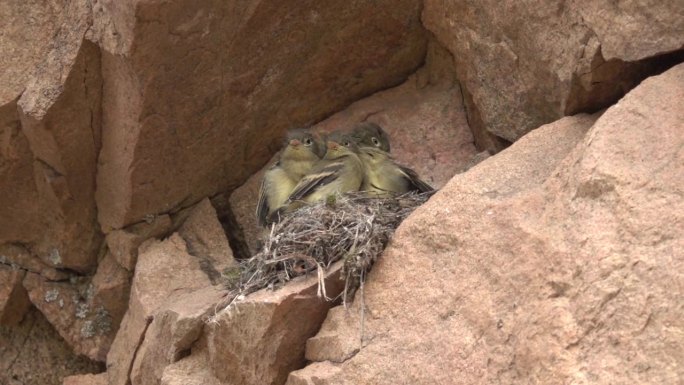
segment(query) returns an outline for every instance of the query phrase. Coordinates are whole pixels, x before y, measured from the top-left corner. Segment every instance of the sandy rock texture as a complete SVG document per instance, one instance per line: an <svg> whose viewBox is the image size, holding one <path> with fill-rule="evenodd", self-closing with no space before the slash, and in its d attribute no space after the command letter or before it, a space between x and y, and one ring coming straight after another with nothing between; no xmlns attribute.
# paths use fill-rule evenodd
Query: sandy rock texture
<svg viewBox="0 0 684 385"><path fill-rule="evenodd" d="M111 254L107 254L101 262L95 275L90 281L73 279L65 282L55 282L46 280L36 273L27 273L22 283L26 290L33 305L40 310L65 340L73 347L74 351L97 361L104 361L126 309L125 305L128 298L130 287L130 273L117 264Z"/></svg>
<svg viewBox="0 0 684 385"><path fill-rule="evenodd" d="M0 99L0 178L14 182L0 184L0 217L7 218L0 223L0 244L12 244L26 249L49 266L72 269L81 272L92 271L97 264L97 253L101 240L94 198L96 163L100 142L100 92L102 84L100 73L100 56L98 47L82 39L91 21L88 1L80 0L49 5L33 2L2 2L0 14L6 14L10 22L2 27L3 62L9 66L0 79L4 93ZM16 52L17 56L8 59L5 50ZM24 10L23 16L11 15L18 10ZM27 61L14 64L16 57ZM22 68L19 74L14 68L18 66Z"/></svg>
<svg viewBox="0 0 684 385"><path fill-rule="evenodd" d="M85 374L83 375L77 375L65 377L63 381L63 385L107 385L107 379L106 374L95 374L97 375L89 374Z"/></svg>
<svg viewBox="0 0 684 385"><path fill-rule="evenodd" d="M422 63L428 41L419 20L420 2L415 0L367 2L280 2L266 1L244 2L206 1L189 4L183 1L164 2L139 0L124 4L118 1L106 0L95 5L95 24L102 48L103 102L108 108L104 111L102 146L98 165L97 194L99 220L105 232L139 221L146 215L165 213L189 206L204 197L237 187L270 158L285 129L316 121L367 94L400 83Z"/></svg>
<svg viewBox="0 0 684 385"><path fill-rule="evenodd" d="M347 108L316 124L311 128L316 132L325 133L340 129L349 130L358 123L367 121L376 123L385 129L391 139L391 153L399 163L414 169L426 182L439 189L455 174L459 172L477 153L473 137L469 128L460 88L456 81L451 55L437 44L431 42L425 65L400 86L379 92L354 103ZM267 165L248 179L246 183L235 190L230 197L230 207L252 255L257 252L259 240L263 238L263 230L257 226L255 215L258 193L263 174L277 159L277 155Z"/></svg>
<svg viewBox="0 0 684 385"><path fill-rule="evenodd" d="M0 325L0 383L10 385L34 385L61 384L63 377L76 373L96 373L103 370L103 365L73 353L72 348L63 340L44 316L37 309L32 309L26 314L18 325L8 326Z"/></svg>
<svg viewBox="0 0 684 385"><path fill-rule="evenodd" d="M107 357L107 380L109 384L150 385L154 384L223 383L239 379L240 383L250 384L283 383L289 372L304 365L304 346L307 339L315 334L333 303L317 297L318 281L317 276L303 277L277 291L266 289L238 302L225 311L227 300L216 269L232 267L235 263L215 211L207 199L185 213L183 225L168 238L162 241L148 240L140 246L128 309ZM342 289L342 281L338 280L339 265L331 269L326 285L328 295L335 297Z"/></svg>
<svg viewBox="0 0 684 385"><path fill-rule="evenodd" d="M684 281L684 202L681 198L684 191L684 110L679 102L684 96L684 64L648 79L600 116L577 115L542 127L523 137L508 149L455 178L400 226L391 244L369 276L365 292L365 323L362 336L359 326L360 300L350 312L332 311L318 336L307 343L307 357L319 362L290 375L289 384L373 383L378 384L455 384L484 383L677 384L684 380L682 344L682 289Z"/></svg>
<svg viewBox="0 0 684 385"><path fill-rule="evenodd" d="M282 289L276 291L265 289L235 303L228 308L216 312L203 326L202 335L192 347L189 355L165 367L161 376L147 383L160 383L165 385L196 384L223 384L227 383L252 384L283 384L290 372L305 365L304 351L306 340L317 332L330 307L334 304L318 296L318 277L314 276L296 278ZM326 292L331 298L343 291L343 281L339 280L340 263L332 266L326 277Z"/></svg>
<svg viewBox="0 0 684 385"><path fill-rule="evenodd" d="M199 260L188 253L180 236L176 233L163 242L148 241L141 247L139 265L134 279L129 308L107 358L107 380L109 384L217 384L235 381L242 384L282 384L291 370L303 367L305 363L304 352L306 340L317 332L330 307L335 304L318 297L318 276L301 277L280 290L265 289L237 302L226 310L225 292L220 287L212 286L208 276L200 267ZM339 263L330 270L326 282L327 295L334 297L343 290L343 281L339 280ZM175 279L168 278L173 274Z"/></svg>
<svg viewBox="0 0 684 385"><path fill-rule="evenodd" d="M577 112L594 111L612 104L647 76L663 69L663 60L651 61L646 59L684 48L684 6L683 2L629 1L616 3L609 1L534 1L512 2L453 0L426 0L422 18L425 25L453 55L466 98L471 124L478 123L486 130L509 141L513 141L540 125ZM682 61L681 52L671 63Z"/></svg>
<svg viewBox="0 0 684 385"><path fill-rule="evenodd" d="M30 301L22 282L26 274L24 270L10 268L0 264L0 325L7 325L11 326L19 323L30 308Z"/></svg>
<svg viewBox="0 0 684 385"><path fill-rule="evenodd" d="M166 303L172 303L177 297L199 289L212 286L209 278L200 268L199 260L188 253L186 243L178 234L174 234L169 239L162 241L151 240L143 244L140 249L139 259L133 281L128 308L112 346L107 356L107 367L110 384L120 384L125 385L129 380L129 376L141 342L145 340L146 332L158 312L163 309Z"/></svg>

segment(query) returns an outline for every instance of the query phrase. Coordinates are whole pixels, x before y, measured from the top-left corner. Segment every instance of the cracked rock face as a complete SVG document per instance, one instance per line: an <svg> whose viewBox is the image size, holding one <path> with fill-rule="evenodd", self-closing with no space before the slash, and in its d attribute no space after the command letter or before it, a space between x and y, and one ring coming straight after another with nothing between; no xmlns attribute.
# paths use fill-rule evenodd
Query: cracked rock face
<svg viewBox="0 0 684 385"><path fill-rule="evenodd" d="M306 2L255 1L251 2L201 1L189 6L187 2L134 1L129 6L113 0L99 2L95 10L95 28L100 30L100 40L103 47L104 105L102 150L99 161L97 186L98 216L105 232L139 221L146 215L162 213L188 206L204 197L237 187L270 158L285 129L314 122L364 95L401 82L420 65L425 54L427 40L419 20L420 2L413 0L390 1Z"/></svg>
<svg viewBox="0 0 684 385"><path fill-rule="evenodd" d="M139 258L132 284L128 310L124 317L119 330L107 356L107 365L109 380L111 385L120 384L125 385L129 380L129 375L139 347L150 324L165 303L172 303L175 297L202 288L211 286L209 279L200 268L199 259L188 254L186 243L178 234L174 234L169 239L162 241L151 240L141 245Z"/></svg>
<svg viewBox="0 0 684 385"><path fill-rule="evenodd" d="M0 325L0 383L10 385L58 385L62 383L62 378L68 375L76 373L95 373L103 370L102 365L74 353L71 348L60 336L53 327L39 311L32 309L27 313L19 324L11 327Z"/></svg>
<svg viewBox="0 0 684 385"><path fill-rule="evenodd" d="M187 2L125 1L9 1L0 3L0 68L0 182L0 208L0 263L16 270L0 290L0 323L17 323L25 314L29 296L75 351L102 361L127 304L130 272L135 270L139 246L148 238L165 236L173 231L170 215L188 209L206 197L234 189L269 158L284 129L316 121L367 94L401 83L423 62L428 38L420 23L420 2L416 0L370 2L235 2L215 1ZM190 253L200 259L200 271L216 283L221 270L232 263L232 255L216 222L199 223L185 234ZM93 298L86 296L87 283L93 283Z"/></svg>
<svg viewBox="0 0 684 385"><path fill-rule="evenodd" d="M684 356L681 348L684 253L684 179L684 111L680 102L684 96L684 63L648 79L599 117L582 115L565 118L535 130L499 154L456 177L399 227L392 242L368 277L365 293L365 325L360 329L360 301L355 301L352 310L331 312L318 335L307 343L307 358L320 361L290 375L288 384L372 383L377 384L563 383L610 384L616 383L671 384L680 383Z"/></svg>
<svg viewBox="0 0 684 385"><path fill-rule="evenodd" d="M426 0L422 17L425 25L454 56L459 80L464 87L469 104L469 115L477 116L484 129L511 142L540 125L577 112L596 111L613 103L647 76L664 69L653 63L636 61L684 48L684 6L683 2L629 1L616 3L608 1L527 1L523 2ZM605 71L599 69L606 61L612 69Z"/></svg>
<svg viewBox="0 0 684 385"><path fill-rule="evenodd" d="M80 0L71 2L52 17L57 29L53 36L46 37L49 48L42 51L41 61L31 68L31 75L16 92L0 103L0 179L14 182L0 184L0 217L7 219L0 222L0 246L5 243L23 247L48 266L71 269L83 273L93 271L97 262L97 252L102 239L98 224L94 197L96 161L100 143L100 93L102 82L100 75L100 56L98 47L83 39L90 20L89 2ZM38 22L51 8L34 4L23 17ZM3 49L22 51L26 42L9 33ZM15 10L18 5L4 2L0 7ZM33 49L40 49L37 42ZM36 53L24 52L29 56ZM1 84L6 85L4 77Z"/></svg>
<svg viewBox="0 0 684 385"><path fill-rule="evenodd" d="M124 313L130 286L130 274L116 263L111 254L107 254L99 266L96 274L90 282L51 282L34 273L28 273L23 283L34 306L40 310L65 340L73 347L74 351L97 361L104 361Z"/></svg>

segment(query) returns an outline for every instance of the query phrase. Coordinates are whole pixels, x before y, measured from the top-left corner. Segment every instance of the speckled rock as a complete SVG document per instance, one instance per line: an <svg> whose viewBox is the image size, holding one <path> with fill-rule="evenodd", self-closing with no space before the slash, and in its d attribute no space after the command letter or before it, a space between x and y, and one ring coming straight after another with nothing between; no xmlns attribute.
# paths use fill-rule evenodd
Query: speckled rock
<svg viewBox="0 0 684 385"><path fill-rule="evenodd" d="M11 327L0 325L0 384L7 385L61 385L63 377L79 373L96 373L104 370L103 365L92 361L81 355L75 354L72 349L60 336L40 312L33 308L25 316L19 324Z"/></svg>
<svg viewBox="0 0 684 385"><path fill-rule="evenodd" d="M92 271L97 263L97 254L102 238L97 222L94 196L96 160L100 145L101 87L99 48L83 38L91 20L89 0L79 0L48 5L31 2L19 5L14 1L0 5L0 15L9 9L9 23L0 25L0 47L16 53L17 57L31 58L21 72L5 68L1 81L3 95L10 90L15 90L0 101L0 179L14 181L10 184L0 184L0 217L11 219L0 222L0 243L20 245L49 266L72 269L83 273ZM29 48L23 36L34 28L42 28L27 40L48 39L34 42L35 46ZM25 11L20 20L15 20L11 14L19 9ZM9 80L5 79L5 72L18 76ZM3 54L3 61L14 61Z"/></svg>

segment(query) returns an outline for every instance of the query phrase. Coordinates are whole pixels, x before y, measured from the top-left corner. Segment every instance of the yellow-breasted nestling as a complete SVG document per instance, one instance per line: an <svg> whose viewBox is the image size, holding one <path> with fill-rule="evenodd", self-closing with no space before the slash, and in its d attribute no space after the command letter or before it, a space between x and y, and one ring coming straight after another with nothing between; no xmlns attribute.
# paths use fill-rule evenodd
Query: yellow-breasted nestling
<svg viewBox="0 0 684 385"><path fill-rule="evenodd" d="M347 134L333 133L327 139L327 151L323 159L318 162L307 175L301 179L290 195L289 202L295 202L299 201L312 202L326 200L328 196L353 191L358 191L364 178L363 165L358 155L359 149L352 137Z"/></svg>
<svg viewBox="0 0 684 385"><path fill-rule="evenodd" d="M310 131L303 129L296 129L288 132L285 142L285 146L280 156L279 161L265 172L260 189L256 213L258 225L265 226L270 222L270 216L286 203L291 193L303 176L310 172L314 165L319 162L325 151L322 145Z"/></svg>
<svg viewBox="0 0 684 385"><path fill-rule="evenodd" d="M431 192L435 190L428 184L419 178L416 172L409 168L396 163L389 153L375 147L364 146L360 148L359 156L364 165L364 171L365 177L361 189L363 191L367 191L371 196L380 197L387 197L393 194L402 194L410 191L425 192Z"/></svg>

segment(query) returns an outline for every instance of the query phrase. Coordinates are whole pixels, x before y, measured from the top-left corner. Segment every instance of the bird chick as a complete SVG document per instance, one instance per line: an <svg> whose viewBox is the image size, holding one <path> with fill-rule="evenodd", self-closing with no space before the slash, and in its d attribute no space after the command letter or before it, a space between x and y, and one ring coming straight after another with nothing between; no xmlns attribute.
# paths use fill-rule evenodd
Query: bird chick
<svg viewBox="0 0 684 385"><path fill-rule="evenodd" d="M390 142L387 133L377 124L370 122L362 122L355 126L352 130L350 134L359 146L360 147L374 147L386 152L390 152Z"/></svg>
<svg viewBox="0 0 684 385"><path fill-rule="evenodd" d="M327 138L327 151L323 159L318 162L307 175L302 178L289 196L289 202L295 202L302 201L311 203L324 200L331 195L344 193L350 191L358 191L364 178L363 165L358 155L359 149L352 137L346 134L334 133Z"/></svg>
<svg viewBox="0 0 684 385"><path fill-rule="evenodd" d="M266 171L260 187L256 215L259 226L265 226L271 221L270 217L287 202L288 198L297 184L323 156L324 150L323 146L310 131L302 129L296 129L288 132L283 149L278 162Z"/></svg>
<svg viewBox="0 0 684 385"><path fill-rule="evenodd" d="M365 177L361 189L376 197L387 197L393 194L401 194L411 191L426 192L435 191L432 187L420 179L416 172L409 168L396 163L389 153L390 145L389 138L385 131L377 124L369 122L364 122L356 126L352 131L352 136L360 148L359 155L364 165L364 171Z"/></svg>

